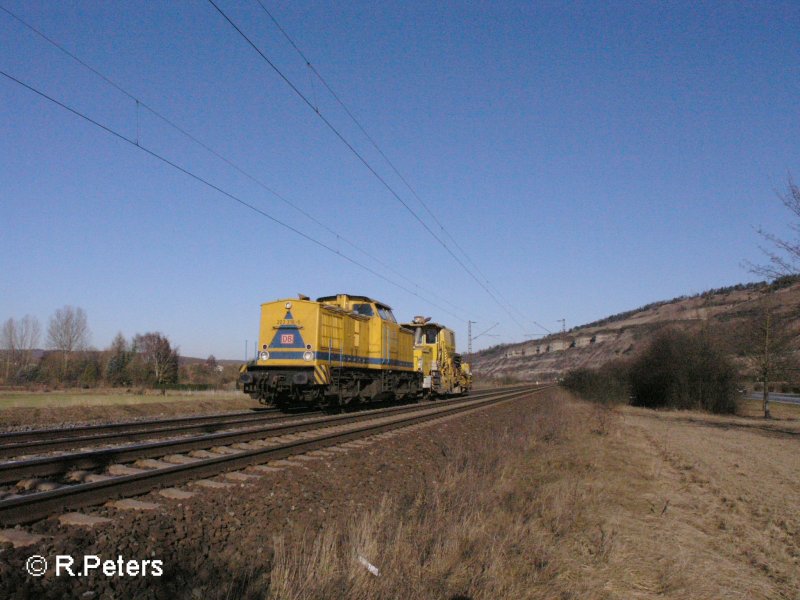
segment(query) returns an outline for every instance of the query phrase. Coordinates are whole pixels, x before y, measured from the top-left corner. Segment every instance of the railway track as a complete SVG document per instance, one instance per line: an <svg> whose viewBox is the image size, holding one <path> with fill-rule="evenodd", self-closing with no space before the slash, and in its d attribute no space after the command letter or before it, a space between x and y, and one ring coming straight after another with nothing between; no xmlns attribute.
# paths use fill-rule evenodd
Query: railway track
<svg viewBox="0 0 800 600"><path fill-rule="evenodd" d="M239 428L229 431L206 433L189 437L174 437L169 439L136 444L124 444L131 440L128 433L91 435L70 442L82 446L94 441L105 443L116 441L124 443L118 446L9 461L0 463L0 485L36 478L59 476L75 471L100 468L112 465L242 443L263 438L298 433L322 427L350 423L388 413L422 409L431 405L415 404L389 407L331 416L313 416L321 414L290 415L274 414L266 424ZM147 437L156 437L170 433L185 434L188 428L181 424L172 428L160 427L147 430L143 435ZM59 439L25 443L18 446L27 454L35 444L47 450L53 450L52 442L60 443ZM244 425L253 425L253 420L245 420ZM495 392L483 392L477 398ZM198 425L203 430L210 425ZM232 423L228 422L223 425L229 428ZM153 421L153 424L165 423ZM440 407L446 402L439 402Z"/></svg>
<svg viewBox="0 0 800 600"><path fill-rule="evenodd" d="M197 433L207 433L265 423L287 422L293 420L321 415L322 411L316 410L297 411L287 414L277 410L265 408L239 412L163 419L143 420L73 427L55 428L0 433L0 458L9 458L97 445L106 445L146 439L160 438ZM511 391L516 387L505 388Z"/></svg>
<svg viewBox="0 0 800 600"><path fill-rule="evenodd" d="M145 439L203 432L207 433L266 422L276 422L322 414L320 411L313 411L284 414L275 409L265 409L256 411L155 420L148 420L66 428L58 428L13 432L0 434L0 458L5 458L38 453L55 451L98 444L108 444Z"/></svg>
<svg viewBox="0 0 800 600"><path fill-rule="evenodd" d="M174 485L295 455L458 413L514 399L545 389L529 387L523 389L488 391L477 397L403 406L339 415L305 419L288 423L275 423L233 431L210 433L192 437L166 440L24 460L0 463L0 483L32 481L36 478L57 476L60 480L45 482L51 486L43 491L8 495L0 501L0 524L13 525L39 520L57 512L100 503L116 498L142 494L156 488ZM87 471L99 469L106 472L92 474Z"/></svg>

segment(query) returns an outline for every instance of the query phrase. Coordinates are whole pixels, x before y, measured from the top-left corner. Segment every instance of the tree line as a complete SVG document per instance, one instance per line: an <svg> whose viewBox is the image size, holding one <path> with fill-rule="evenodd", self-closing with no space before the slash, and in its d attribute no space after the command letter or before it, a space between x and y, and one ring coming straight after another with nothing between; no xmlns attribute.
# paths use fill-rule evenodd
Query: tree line
<svg viewBox="0 0 800 600"><path fill-rule="evenodd" d="M775 293L782 288L782 281L761 290L761 295L742 303L747 310L738 310L735 319L706 320L701 323L664 325L653 333L647 344L632 358L614 360L595 369L579 368L568 371L562 384L595 402L628 402L634 405L656 408L700 409L718 413L733 413L744 389L751 389L762 392L764 416L769 416L769 393L773 391L798 393L798 366L800 330L794 305L781 305Z"/></svg>
<svg viewBox="0 0 800 600"><path fill-rule="evenodd" d="M658 332L640 354L633 359L612 361L596 369L578 368L567 373L562 382L564 386L592 400L600 402L625 402L650 408L663 407L706 410L718 413L734 413L744 383L750 381L762 394L763 417L770 418L769 399L770 390L800 392L796 384L800 370L799 331L796 306L780 307L775 293L800 281L800 187L789 177L785 192L778 193L778 198L794 220L790 225L796 239L785 239L760 228L756 230L768 246L761 249L767 258L766 264L744 263L751 273L768 277L771 281L711 290L707 294L749 289L761 292L756 298L742 302L748 308L732 326L704 322L701 330L673 328Z"/></svg>
<svg viewBox="0 0 800 600"><path fill-rule="evenodd" d="M578 368L568 372L561 384L590 399L604 403L623 402L649 408L698 409L716 413L734 413L739 395L739 372L730 357L711 336L678 329L665 329L657 334L643 351L635 359L610 361L597 369Z"/></svg>
<svg viewBox="0 0 800 600"><path fill-rule="evenodd" d="M81 307L65 306L50 316L44 337L40 321L31 315L7 319L0 330L0 356L2 360L2 384L17 386L43 385L69 387L149 387L170 386L182 383L212 387L219 387L236 379L236 367L222 368L213 356L200 363L181 365L179 351L164 334L157 332L138 333L129 339L119 332L108 348L101 350L90 347L90 330L86 313Z"/></svg>

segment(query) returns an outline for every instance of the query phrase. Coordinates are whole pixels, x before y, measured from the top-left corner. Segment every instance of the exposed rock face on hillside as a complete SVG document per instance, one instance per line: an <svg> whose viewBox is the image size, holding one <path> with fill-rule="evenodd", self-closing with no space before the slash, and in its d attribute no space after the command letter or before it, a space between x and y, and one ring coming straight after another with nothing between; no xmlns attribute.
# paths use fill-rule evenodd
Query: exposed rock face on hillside
<svg viewBox="0 0 800 600"><path fill-rule="evenodd" d="M472 367L477 376L545 381L555 379L570 369L581 367L595 368L610 360L632 356L645 347L653 332L667 326L701 329L705 327L712 328L717 336L726 339L732 348L740 345L736 339L744 330L753 326L765 312L765 304L770 303L775 313L787 319L791 328L796 329L800 323L800 282L793 279L771 292L766 284L752 284L708 292L697 296L656 303L559 334L521 343L497 346L477 353L472 357Z"/></svg>

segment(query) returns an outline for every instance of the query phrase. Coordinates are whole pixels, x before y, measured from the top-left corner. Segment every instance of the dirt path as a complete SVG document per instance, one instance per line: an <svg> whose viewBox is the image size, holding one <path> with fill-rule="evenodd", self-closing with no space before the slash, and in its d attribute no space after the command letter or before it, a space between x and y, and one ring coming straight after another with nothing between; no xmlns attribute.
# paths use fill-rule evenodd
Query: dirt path
<svg viewBox="0 0 800 600"><path fill-rule="evenodd" d="M800 598L798 571L800 552L800 513L796 501L800 488L800 434L791 427L731 417L725 418L683 413L657 413L627 408L623 413L628 446L636 460L638 479L650 483L641 496L651 507L652 536L675 551L677 579L662 581L667 587L695 589L707 597L776 598Z"/></svg>

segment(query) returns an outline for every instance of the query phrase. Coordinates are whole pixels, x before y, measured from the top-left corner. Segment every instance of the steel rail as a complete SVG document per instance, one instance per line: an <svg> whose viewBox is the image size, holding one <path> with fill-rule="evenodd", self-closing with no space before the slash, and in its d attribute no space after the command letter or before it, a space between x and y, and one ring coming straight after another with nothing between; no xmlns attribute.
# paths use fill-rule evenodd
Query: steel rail
<svg viewBox="0 0 800 600"><path fill-rule="evenodd" d="M0 449L13 444L22 444L29 441L42 441L56 439L63 439L107 433L123 433L127 431L137 431L151 426L162 427L188 425L245 419L249 416L256 418L268 414L278 414L278 409L257 409L250 411L239 411L231 413L219 413L162 419L144 419L140 420L77 426L73 427L59 427L6 432L0 433Z"/></svg>
<svg viewBox="0 0 800 600"><path fill-rule="evenodd" d="M0 445L0 457L5 458L29 454L62 450L78 447L91 443L111 443L119 441L130 441L196 432L205 432L209 433L233 427L263 422L284 421L301 418L307 415L320 414L320 410L306 413L288 414L273 412L264 414L252 413L247 417L213 419L204 418L197 422L170 424L171 420L159 421L150 421L148 426L136 428L123 427L118 430L105 431L114 426L99 426L97 430L91 430L85 435L70 436L59 438L50 436L48 431L47 439L30 439L12 444Z"/></svg>
<svg viewBox="0 0 800 600"><path fill-rule="evenodd" d="M242 468L369 436L458 413L467 412L532 394L547 388L542 387L529 390L498 393L483 399L464 401L455 406L438 406L425 410L424 414L400 415L396 419L345 431L286 443L268 448L253 449L154 470L88 483L79 484L0 501L0 524L11 525L33 522L60 511L98 504L117 497L139 495L159 487L183 483L190 480L212 476L223 472Z"/></svg>
<svg viewBox="0 0 800 600"><path fill-rule="evenodd" d="M338 415L308 418L287 423L266 424L261 426L180 438L125 445L107 448L0 463L0 484L7 484L27 479L61 475L73 470L87 470L101 468L114 464L206 449L218 446L228 445L305 431L333 425L340 425L363 420L373 419L384 414L419 411L431 407L431 404L411 404ZM464 399L456 399L437 402L438 406L446 406ZM493 391L486 394L498 393Z"/></svg>
<svg viewBox="0 0 800 600"><path fill-rule="evenodd" d="M266 421L285 421L295 418L301 418L322 414L319 410L296 411L284 414L275 409L257 409L252 411L162 419L156 419L92 425L69 428L54 428L0 433L0 458L5 458L75 448L94 442L105 443L132 441L183 433L200 432L209 433L236 426ZM367 405L366 410L386 407L379 403L373 406Z"/></svg>

